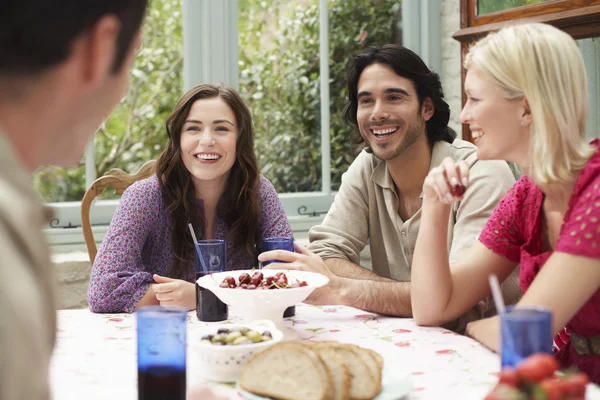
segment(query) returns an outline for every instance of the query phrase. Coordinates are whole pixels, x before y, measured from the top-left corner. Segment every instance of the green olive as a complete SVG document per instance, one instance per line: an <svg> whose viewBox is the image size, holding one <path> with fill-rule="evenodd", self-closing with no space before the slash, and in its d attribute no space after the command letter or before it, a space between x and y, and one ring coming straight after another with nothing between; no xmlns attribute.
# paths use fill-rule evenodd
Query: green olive
<svg viewBox="0 0 600 400"><path fill-rule="evenodd" d="M242 333L238 332L235 331L228 334L225 340L228 343L230 343L237 339L237 338L242 337Z"/></svg>
<svg viewBox="0 0 600 400"><path fill-rule="evenodd" d="M242 336L237 338L233 341L233 345L237 345L253 343L246 337Z"/></svg>
<svg viewBox="0 0 600 400"><path fill-rule="evenodd" d="M216 334L218 335L214 335L212 339L211 339L213 343L218 342L223 342L223 344L226 340L226 336L225 336L221 334Z"/></svg>

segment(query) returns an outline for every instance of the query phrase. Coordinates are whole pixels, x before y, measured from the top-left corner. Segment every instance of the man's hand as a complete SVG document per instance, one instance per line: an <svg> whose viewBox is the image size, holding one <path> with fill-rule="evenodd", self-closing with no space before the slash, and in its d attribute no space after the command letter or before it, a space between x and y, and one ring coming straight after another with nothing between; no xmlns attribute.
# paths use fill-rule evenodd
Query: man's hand
<svg viewBox="0 0 600 400"><path fill-rule="evenodd" d="M183 280L169 278L154 274L153 277L157 284L151 286L156 296L156 299L159 301L161 306L175 306L184 307L190 310L196 309L195 288L194 284Z"/></svg>
<svg viewBox="0 0 600 400"><path fill-rule="evenodd" d="M307 248L295 242L294 247L296 252L291 252L284 250L274 250L262 253L258 257L259 261L263 262L273 260L282 262L274 262L263 268L266 269L295 270L313 272L321 274L329 278L328 284L312 292L305 302L314 305L323 305L342 304L340 295L343 279L333 274L321 258L313 253Z"/></svg>

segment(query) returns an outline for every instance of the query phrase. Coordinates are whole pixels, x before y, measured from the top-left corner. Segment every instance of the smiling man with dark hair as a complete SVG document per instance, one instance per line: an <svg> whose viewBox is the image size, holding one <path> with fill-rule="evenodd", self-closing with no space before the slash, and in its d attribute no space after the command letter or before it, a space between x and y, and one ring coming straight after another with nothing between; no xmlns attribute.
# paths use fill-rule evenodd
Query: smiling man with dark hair
<svg viewBox="0 0 600 400"><path fill-rule="evenodd" d="M399 45L385 45L378 47L370 47L353 59L350 65L347 84L349 100L345 115L346 121L355 128L352 140L363 149L344 175L340 189L323 223L310 229L310 249L298 248L300 254L273 252L261 254L260 259L275 259L291 262L285 265L270 264L272 268L289 268L320 272L330 277L330 283L314 292L307 301L312 304L342 304L382 314L411 317L410 284L412 257L421 219L422 187L429 170L439 165L446 156L460 161L475 154L475 145L456 138L456 134L448 126L451 111L444 100L440 79L415 53ZM451 260L472 243L498 203L515 181L506 162L487 161L474 163L470 175L469 190L462 200L455 203L450 215L449 247ZM468 321L480 318L494 310L483 303L448 327L461 332ZM508 304L513 303L521 296L517 281L509 279L504 288ZM372 270L360 266L359 255L369 242L372 259Z"/></svg>

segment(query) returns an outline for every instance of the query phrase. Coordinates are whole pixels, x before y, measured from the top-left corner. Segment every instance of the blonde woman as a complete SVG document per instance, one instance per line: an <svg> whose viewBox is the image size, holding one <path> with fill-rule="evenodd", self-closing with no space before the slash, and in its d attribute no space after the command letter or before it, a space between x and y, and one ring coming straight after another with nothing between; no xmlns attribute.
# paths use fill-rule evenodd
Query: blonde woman
<svg viewBox="0 0 600 400"><path fill-rule="evenodd" d="M521 263L520 282L524 295L517 306L545 306L553 312L553 329L564 339L563 326L572 334L556 355L564 367L574 366L588 373L592 381L600 383L600 156L598 139L588 143L585 127L588 110L586 73L581 55L574 40L564 32L545 24L528 24L505 28L488 36L472 47L465 60L468 71L465 83L467 101L461 114L461 121L469 125L478 148L477 155L480 160L501 159L515 162L525 173L509 192L491 216L476 242L449 268L446 240L448 215L451 203L458 200L451 189L460 184L469 187L469 167L465 162L455 163L448 158L438 167L431 170L424 183L423 215L413 262L411 292L414 319L421 325L438 325L457 317L489 294L488 276L495 273L501 281L508 277L517 264ZM493 350L499 347L499 318L495 317L474 322L467 327L468 334Z"/></svg>

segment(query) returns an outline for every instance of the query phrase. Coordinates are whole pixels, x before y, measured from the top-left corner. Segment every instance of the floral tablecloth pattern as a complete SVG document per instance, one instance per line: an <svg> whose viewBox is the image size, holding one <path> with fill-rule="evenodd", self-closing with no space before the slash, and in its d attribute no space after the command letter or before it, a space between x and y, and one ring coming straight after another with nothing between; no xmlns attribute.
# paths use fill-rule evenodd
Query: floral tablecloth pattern
<svg viewBox="0 0 600 400"><path fill-rule="evenodd" d="M471 339L440 328L427 328L417 326L412 319L386 317L343 306L316 307L302 304L297 307L296 316L287 320L286 324L299 332L299 340L333 340L360 345L378 351L385 359L385 365L407 373L412 376L413 390L406 398L410 400L425 399L482 399L494 385L499 367L499 357L495 354ZM57 343L51 365L51 380L53 395L55 400L78 399L137 399L137 376L135 314L94 314L87 310L63 310L58 312L58 326ZM198 366L194 351L188 351L188 388L205 383L197 372ZM198 321L194 312L188 314L188 331L209 325ZM220 391L229 395L233 399L240 399L239 394L230 386L211 383ZM241 320L232 309L232 320L237 322Z"/></svg>

